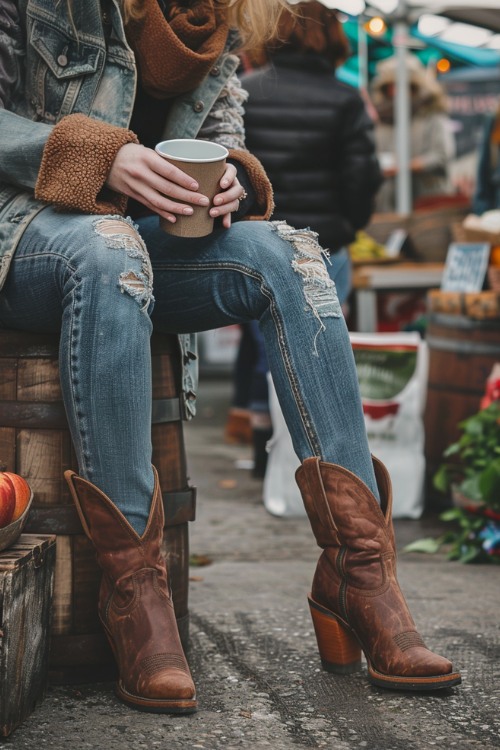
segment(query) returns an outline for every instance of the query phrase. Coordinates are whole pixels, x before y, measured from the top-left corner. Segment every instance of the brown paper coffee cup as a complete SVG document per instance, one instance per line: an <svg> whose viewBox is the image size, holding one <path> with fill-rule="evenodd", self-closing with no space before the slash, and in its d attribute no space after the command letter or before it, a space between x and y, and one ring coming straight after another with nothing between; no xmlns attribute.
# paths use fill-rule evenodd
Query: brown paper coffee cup
<svg viewBox="0 0 500 750"><path fill-rule="evenodd" d="M156 152L180 169L195 179L199 185L199 192L208 197L210 201L209 206L197 206L189 204L193 209L193 214L187 216L176 214L176 222L174 223L160 217L160 226L166 232L173 235L183 237L201 237L210 234L213 230L214 219L210 215L213 197L220 191L220 181L225 170L226 160L228 153L227 149L218 144L198 139L173 139L158 143L155 148Z"/></svg>

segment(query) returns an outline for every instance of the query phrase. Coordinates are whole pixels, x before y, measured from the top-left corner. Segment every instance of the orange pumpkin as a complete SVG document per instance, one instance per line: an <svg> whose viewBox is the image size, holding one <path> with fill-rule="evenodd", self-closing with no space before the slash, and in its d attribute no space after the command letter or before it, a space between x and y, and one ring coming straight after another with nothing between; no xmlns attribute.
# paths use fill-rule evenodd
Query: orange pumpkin
<svg viewBox="0 0 500 750"><path fill-rule="evenodd" d="M500 267L500 245L496 245L492 247L490 255L490 263L491 265L496 267Z"/></svg>
<svg viewBox="0 0 500 750"><path fill-rule="evenodd" d="M0 488L3 484L7 489L9 485L13 488L14 500L14 507L12 516L7 523L11 523L18 519L25 511L31 496L31 488L25 479L19 475L12 472L0 472Z"/></svg>

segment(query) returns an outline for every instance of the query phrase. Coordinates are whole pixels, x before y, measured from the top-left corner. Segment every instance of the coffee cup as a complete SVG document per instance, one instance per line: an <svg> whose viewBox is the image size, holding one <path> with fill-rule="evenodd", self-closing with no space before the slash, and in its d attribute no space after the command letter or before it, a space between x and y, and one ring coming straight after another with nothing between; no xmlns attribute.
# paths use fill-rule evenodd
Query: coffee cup
<svg viewBox="0 0 500 750"><path fill-rule="evenodd" d="M214 218L210 214L213 198L220 190L220 181L224 173L228 150L219 144L199 139L172 139L159 142L155 148L156 152L172 164L196 180L199 185L198 192L208 197L210 201L209 206L200 206L193 204L186 204L193 208L193 213L189 215L176 214L176 220L174 224L160 216L160 225L165 232L180 237L204 237L213 231Z"/></svg>

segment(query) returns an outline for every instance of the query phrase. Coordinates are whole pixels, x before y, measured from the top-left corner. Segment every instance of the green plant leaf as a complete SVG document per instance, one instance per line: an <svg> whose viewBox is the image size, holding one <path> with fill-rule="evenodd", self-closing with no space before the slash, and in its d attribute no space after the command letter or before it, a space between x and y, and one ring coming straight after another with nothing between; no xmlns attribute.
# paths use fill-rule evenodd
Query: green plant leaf
<svg viewBox="0 0 500 750"><path fill-rule="evenodd" d="M452 531L448 531L443 534L441 538L443 546L444 545L450 544L456 540L456 532Z"/></svg>
<svg viewBox="0 0 500 750"><path fill-rule="evenodd" d="M445 450L443 454L444 457L448 457L452 455L457 454L460 450L461 447L458 441L457 443L450 444Z"/></svg>
<svg viewBox="0 0 500 750"><path fill-rule="evenodd" d="M474 546L470 546L465 549L460 556L460 561L463 563L471 563L477 560L482 557L482 550Z"/></svg>
<svg viewBox="0 0 500 750"><path fill-rule="evenodd" d="M429 537L416 540L410 543L403 548L403 552L415 552L433 554L439 550L442 544L442 537L436 538Z"/></svg>
<svg viewBox="0 0 500 750"><path fill-rule="evenodd" d="M490 502L500 498L500 459L495 459L485 469L480 476L478 482L479 489L485 501Z"/></svg>
<svg viewBox="0 0 500 750"><path fill-rule="evenodd" d="M443 464L438 470L435 474L433 478L433 484L436 489L444 493L448 491L450 487L451 483L450 473L447 465Z"/></svg>
<svg viewBox="0 0 500 750"><path fill-rule="evenodd" d="M460 491L467 497L474 501L479 501L483 500L483 498L480 487L480 475L476 475L467 477L460 485Z"/></svg>
<svg viewBox="0 0 500 750"><path fill-rule="evenodd" d="M460 508L452 508L442 512L439 516L440 519L446 521L458 520L462 518L464 514L464 510Z"/></svg>

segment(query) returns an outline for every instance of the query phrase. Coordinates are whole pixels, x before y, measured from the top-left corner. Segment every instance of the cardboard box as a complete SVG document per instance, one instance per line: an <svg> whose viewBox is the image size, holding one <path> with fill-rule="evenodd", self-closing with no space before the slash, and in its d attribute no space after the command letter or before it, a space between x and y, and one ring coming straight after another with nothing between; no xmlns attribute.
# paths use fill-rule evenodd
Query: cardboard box
<svg viewBox="0 0 500 750"><path fill-rule="evenodd" d="M50 628L53 581L55 563L55 535L21 534L17 542L0 554L0 737L8 737L34 709L44 696L48 676Z"/></svg>

